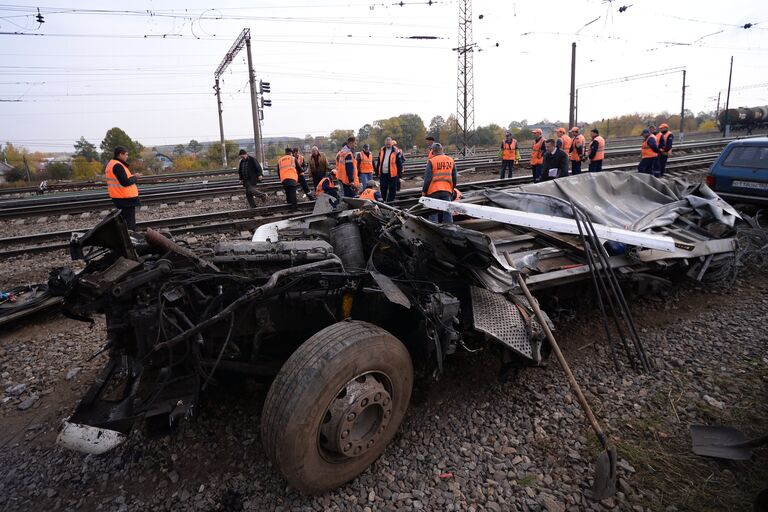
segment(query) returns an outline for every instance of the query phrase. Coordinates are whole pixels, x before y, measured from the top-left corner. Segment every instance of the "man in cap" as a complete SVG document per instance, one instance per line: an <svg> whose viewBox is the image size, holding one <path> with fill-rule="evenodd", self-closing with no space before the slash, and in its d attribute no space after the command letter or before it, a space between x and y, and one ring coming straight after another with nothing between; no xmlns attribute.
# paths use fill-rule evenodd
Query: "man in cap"
<svg viewBox="0 0 768 512"><path fill-rule="evenodd" d="M513 178L513 173L514 165L519 162L519 155L517 143L517 140L512 137L512 133L510 131L506 131L504 140L501 144L501 152L502 164L499 176L500 180L506 177Z"/></svg>
<svg viewBox="0 0 768 512"><path fill-rule="evenodd" d="M638 166L638 170L640 173L651 174L656 176L658 172L657 167L657 163L659 151L656 139L648 128L642 131L643 141L641 147L641 160Z"/></svg>
<svg viewBox="0 0 768 512"><path fill-rule="evenodd" d="M336 180L337 176L337 170L333 168L328 175L320 179L315 191L316 197L320 198L323 194L327 194L332 197L331 204L334 208L338 205L340 198Z"/></svg>
<svg viewBox="0 0 768 512"><path fill-rule="evenodd" d="M545 141L542 136L542 130L537 128L538 129L531 130L535 138L532 147L530 161L534 184L540 181L542 177L543 159L545 149L544 145Z"/></svg>
<svg viewBox="0 0 768 512"><path fill-rule="evenodd" d="M357 197L360 186L357 162L354 156L354 152L356 141L355 136L350 136L337 154L336 157L336 169L340 180L342 184L343 192L344 197Z"/></svg>
<svg viewBox="0 0 768 512"><path fill-rule="evenodd" d="M240 160L238 170L239 177L245 188L247 202L251 208L256 208L256 203L253 196L256 195L262 198L266 197L265 194L256 190L256 186L261 180L263 173L262 167L254 157L249 155L245 149L239 149L239 156Z"/></svg>
<svg viewBox="0 0 768 512"><path fill-rule="evenodd" d="M589 153L589 172L598 172L602 171L602 164L604 159L605 141L603 137L599 135L599 131L596 127L591 130L591 135L592 139L590 144Z"/></svg>
<svg viewBox="0 0 768 512"><path fill-rule="evenodd" d="M581 163L586 157L586 144L585 137L579 133L579 127L575 126L571 128L571 135L572 139L571 148L569 153L569 157L571 164L571 175L577 175L581 173Z"/></svg>
<svg viewBox="0 0 768 512"><path fill-rule="evenodd" d="M669 127L667 123L661 123L659 126L659 134L657 138L657 141L659 152L657 164L658 176L663 177L669 155L671 154L673 142L673 134L669 131Z"/></svg>
<svg viewBox="0 0 768 512"><path fill-rule="evenodd" d="M451 201L452 196L458 180L458 176L454 160L450 157L443 154L443 148L441 144L435 143L432 147L433 157L427 161L422 190L422 194L429 197L446 201ZM452 217L450 213L441 211L429 217L431 221L441 223L452 223Z"/></svg>
<svg viewBox="0 0 768 512"><path fill-rule="evenodd" d="M356 157L359 176L361 187L365 190L369 181L371 178L374 170L372 153L368 144L364 144L362 147L362 151L358 152Z"/></svg>
<svg viewBox="0 0 768 512"><path fill-rule="evenodd" d="M113 158L108 163L105 169L105 177L109 196L116 208L120 209L120 214L129 230L134 231L136 227L135 211L137 206L140 206L139 193L137 185L137 178L141 177L141 173L131 173L127 164L128 153L127 149L121 146L116 146L113 153Z"/></svg>

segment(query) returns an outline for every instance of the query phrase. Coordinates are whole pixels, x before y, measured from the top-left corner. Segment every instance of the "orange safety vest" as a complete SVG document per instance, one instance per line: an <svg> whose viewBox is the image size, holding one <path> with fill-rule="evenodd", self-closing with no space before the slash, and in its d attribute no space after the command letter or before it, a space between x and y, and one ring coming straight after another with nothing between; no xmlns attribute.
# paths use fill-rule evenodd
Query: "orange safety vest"
<svg viewBox="0 0 768 512"><path fill-rule="evenodd" d="M326 181L329 183L329 187L334 189L338 188L334 182L333 181L333 180L326 176L322 179L321 179L316 188L316 196L318 196L324 193L323 186L323 185Z"/></svg>
<svg viewBox="0 0 768 512"><path fill-rule="evenodd" d="M572 144L572 140L569 136L564 134L560 138L561 144L561 148L567 155L568 153L569 155Z"/></svg>
<svg viewBox="0 0 768 512"><path fill-rule="evenodd" d="M662 153L659 154L663 154L667 156L668 156L672 153L672 149L671 148L667 151L663 150L662 147L666 146L667 138L672 133L668 131L665 135L660 132L660 136L658 142L657 140L657 144Z"/></svg>
<svg viewBox="0 0 768 512"><path fill-rule="evenodd" d="M299 166L301 168L303 168L304 163L305 159L304 159L303 155L299 154L296 158Z"/></svg>
<svg viewBox="0 0 768 512"><path fill-rule="evenodd" d="M582 155L584 151L585 142L585 138L581 133L574 138L572 140L570 155L570 161L580 161ZM582 147L579 150L577 146Z"/></svg>
<svg viewBox="0 0 768 512"><path fill-rule="evenodd" d="M454 188L453 177L453 172L455 164L454 160L450 157L445 155L438 155L429 160L432 165L432 177L427 192L427 196L439 191L444 191L452 193Z"/></svg>
<svg viewBox="0 0 768 512"><path fill-rule="evenodd" d="M126 176L129 178L133 176L126 164L116 159L112 159L108 163L105 170L105 174L109 197L115 199L125 199L138 197L139 195L138 187L134 184L127 186L127 187L120 184L115 175L113 169L116 164L120 164L125 170Z"/></svg>
<svg viewBox="0 0 768 512"><path fill-rule="evenodd" d="M641 158L643 159L650 158L654 158L658 156L658 153L654 152L650 147L646 138L642 143L641 148ZM650 137L656 138L652 134Z"/></svg>
<svg viewBox="0 0 768 512"><path fill-rule="evenodd" d="M600 161L604 159L605 141L603 137L598 135L593 140L598 142L598 148L596 152L595 157L590 160L592 161Z"/></svg>
<svg viewBox="0 0 768 512"><path fill-rule="evenodd" d="M433 152L431 149L428 151L427 158L428 160L432 158L433 156Z"/></svg>
<svg viewBox="0 0 768 512"><path fill-rule="evenodd" d="M359 197L360 199L364 199L374 201L376 200L375 195L375 190L370 188L368 188L362 192Z"/></svg>
<svg viewBox="0 0 768 512"><path fill-rule="evenodd" d="M281 183L289 179L291 180L298 181L298 175L296 167L296 160L293 156L289 155L285 155L278 160L278 172Z"/></svg>
<svg viewBox="0 0 768 512"><path fill-rule="evenodd" d="M545 140L541 137L536 141L534 142L530 159L530 164L533 165L543 164L543 149Z"/></svg>
<svg viewBox="0 0 768 512"><path fill-rule="evenodd" d="M509 143L505 141L503 142L502 159L505 160L515 160L516 158L517 141L514 139Z"/></svg>
<svg viewBox="0 0 768 512"><path fill-rule="evenodd" d="M366 155L364 151L359 153L360 161L359 172L363 174L369 174L373 173L373 161L372 152Z"/></svg>
<svg viewBox="0 0 768 512"><path fill-rule="evenodd" d="M389 170L390 176L394 178L398 176L398 172L396 163L398 150L395 146L391 147ZM381 148L379 156L379 161L380 173L383 168L383 161L386 149L386 146Z"/></svg>
<svg viewBox="0 0 768 512"><path fill-rule="evenodd" d="M359 186L357 163L351 151L347 148L346 150L341 150L337 153L336 160L336 164L337 174L341 182L348 186L352 184L349 180L346 169L345 161L348 155L352 155L351 161L353 165L354 171L353 175L354 177L353 183L355 187Z"/></svg>

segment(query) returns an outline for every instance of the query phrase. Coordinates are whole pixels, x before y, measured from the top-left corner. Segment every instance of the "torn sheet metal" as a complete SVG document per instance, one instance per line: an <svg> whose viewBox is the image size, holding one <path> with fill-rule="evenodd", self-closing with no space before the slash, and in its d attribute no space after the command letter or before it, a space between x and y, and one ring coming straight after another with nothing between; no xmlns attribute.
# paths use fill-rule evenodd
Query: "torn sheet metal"
<svg viewBox="0 0 768 512"><path fill-rule="evenodd" d="M411 307L411 302L398 286L387 276L378 272L370 271L371 276L380 288L390 302L400 305L408 309Z"/></svg>
<svg viewBox="0 0 768 512"><path fill-rule="evenodd" d="M490 206L444 201L427 197L421 197L420 203L429 208L472 217L492 220L508 224L561 233L578 234L579 230L576 221L572 219L517 210L507 209ZM675 250L675 240L671 237L644 233L594 223L594 228L599 238L606 240L611 240L634 246L656 249L671 252Z"/></svg>
<svg viewBox="0 0 768 512"><path fill-rule="evenodd" d="M127 438L126 434L112 430L81 424L73 423L65 421L59 433L57 440L58 444L66 448L89 454L100 455L122 444Z"/></svg>

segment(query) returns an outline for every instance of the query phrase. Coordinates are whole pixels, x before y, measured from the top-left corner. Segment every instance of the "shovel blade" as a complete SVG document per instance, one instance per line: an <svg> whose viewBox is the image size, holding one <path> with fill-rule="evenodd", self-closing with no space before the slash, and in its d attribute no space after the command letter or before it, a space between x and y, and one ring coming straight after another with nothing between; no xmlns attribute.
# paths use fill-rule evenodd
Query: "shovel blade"
<svg viewBox="0 0 768 512"><path fill-rule="evenodd" d="M595 474L592 492L595 500L599 501L616 495L617 473L617 466L616 468L617 456L616 451L614 447L609 447L598 456L595 465Z"/></svg>
<svg viewBox="0 0 768 512"><path fill-rule="evenodd" d="M750 447L738 446L747 442L748 440L744 434L735 428L716 426L693 425L690 429L692 444L692 451L697 455L730 460L749 460L752 455L752 451Z"/></svg>

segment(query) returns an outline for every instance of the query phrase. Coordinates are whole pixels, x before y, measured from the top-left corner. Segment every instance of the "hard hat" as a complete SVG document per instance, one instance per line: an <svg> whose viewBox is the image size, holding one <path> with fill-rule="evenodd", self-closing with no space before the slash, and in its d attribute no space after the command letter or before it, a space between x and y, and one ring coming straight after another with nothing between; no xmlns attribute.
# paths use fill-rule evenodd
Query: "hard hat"
<svg viewBox="0 0 768 512"><path fill-rule="evenodd" d="M662 123L657 127L661 130L662 129L669 129L669 127L667 123Z"/></svg>
<svg viewBox="0 0 768 512"><path fill-rule="evenodd" d="M579 127L575 126L570 129L571 132L577 132L577 134L580 130Z"/></svg>

